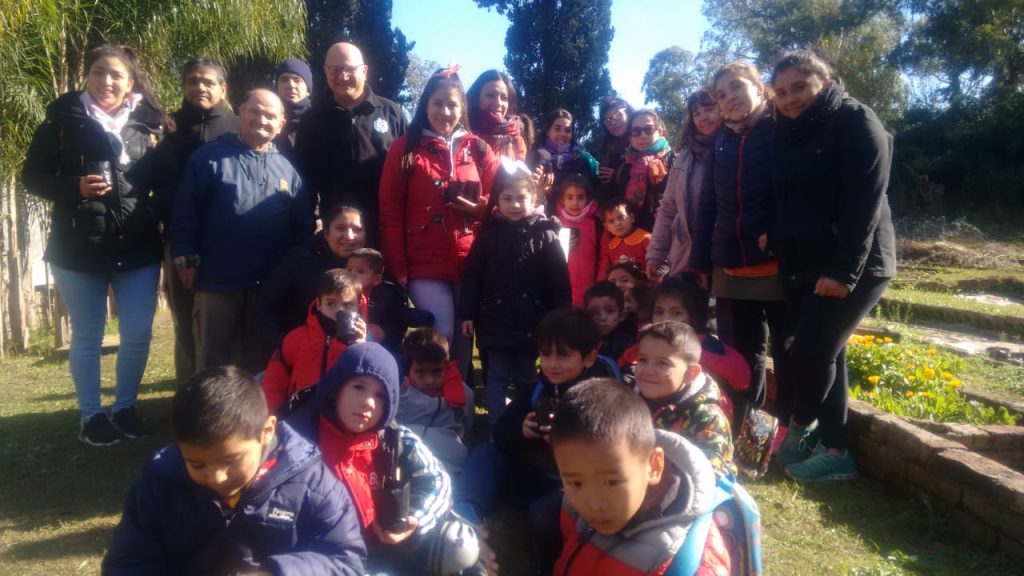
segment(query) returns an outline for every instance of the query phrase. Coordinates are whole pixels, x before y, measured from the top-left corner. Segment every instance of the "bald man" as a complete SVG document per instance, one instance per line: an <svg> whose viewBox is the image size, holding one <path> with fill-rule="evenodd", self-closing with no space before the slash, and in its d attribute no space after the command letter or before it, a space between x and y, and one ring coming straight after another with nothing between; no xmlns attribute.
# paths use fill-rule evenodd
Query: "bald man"
<svg viewBox="0 0 1024 576"><path fill-rule="evenodd" d="M195 291L193 331L196 349L196 371L229 364L239 365L258 373L264 367L252 365L246 339L245 320L253 294L288 249L311 238L313 227L313 206L296 170L272 143L284 125L284 110L280 97L268 90L258 89L250 92L239 110L240 123L239 134L227 134L199 148L188 161L175 200L169 238L176 267L184 286Z"/></svg>
<svg viewBox="0 0 1024 576"><path fill-rule="evenodd" d="M378 186L386 154L392 142L406 131L407 121L400 106L388 99L375 95L366 81L368 68L359 49L354 44L336 43L328 49L324 63L329 94L317 99L312 108L305 115L296 135L294 159L311 193L318 199L321 213L334 204L356 205L363 210L368 245L378 247Z"/></svg>

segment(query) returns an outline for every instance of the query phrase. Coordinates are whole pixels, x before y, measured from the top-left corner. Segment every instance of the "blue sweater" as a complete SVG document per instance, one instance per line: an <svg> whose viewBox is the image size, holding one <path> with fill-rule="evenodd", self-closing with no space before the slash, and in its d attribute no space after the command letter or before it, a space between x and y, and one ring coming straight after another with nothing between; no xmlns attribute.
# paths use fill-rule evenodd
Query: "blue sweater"
<svg viewBox="0 0 1024 576"><path fill-rule="evenodd" d="M323 465L318 449L282 423L277 426L276 465L244 491L234 511L223 508L215 494L192 483L177 445L171 445L158 452L128 492L122 517L102 566L102 575L230 574L240 570L260 568L281 576L314 574L355 576L362 574L366 551L360 531L358 515L345 489Z"/></svg>
<svg viewBox="0 0 1024 576"><path fill-rule="evenodd" d="M289 248L312 239L313 221L312 202L302 188L301 179L286 157L273 146L263 153L251 149L234 134L227 134L197 149L188 162L174 200L172 224L169 233L172 256L200 256L197 289L205 291L230 291L251 290L258 287Z"/></svg>

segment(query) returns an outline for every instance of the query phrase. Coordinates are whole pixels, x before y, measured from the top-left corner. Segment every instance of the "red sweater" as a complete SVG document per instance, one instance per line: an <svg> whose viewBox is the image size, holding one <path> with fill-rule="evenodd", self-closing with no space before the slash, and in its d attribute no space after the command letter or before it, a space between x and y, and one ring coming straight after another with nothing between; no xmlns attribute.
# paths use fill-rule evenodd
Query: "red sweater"
<svg viewBox="0 0 1024 576"><path fill-rule="evenodd" d="M381 245L387 268L392 276L401 282L412 279L436 279L451 282L459 282L462 267L474 238L475 221L464 213L453 208L444 202L443 191L450 181L480 183L482 196L480 202L486 204L500 160L485 142L475 135L466 133L455 140L455 150L450 150L447 143L439 137L424 134L412 154L410 166L402 167L409 135L401 136L390 146L381 177L379 190Z"/></svg>
<svg viewBox="0 0 1024 576"><path fill-rule="evenodd" d="M327 369L333 365L347 346L330 334L325 333L318 319L315 299L310 307L305 324L290 331L267 365L262 384L269 410L272 414L293 395L298 391L316 384Z"/></svg>
<svg viewBox="0 0 1024 576"><path fill-rule="evenodd" d="M348 489L359 515L364 535L369 533L368 529L375 519L375 504L373 498L373 488L380 483L374 458L380 439L379 431L375 430L358 434L346 434L320 415L318 427L318 446L322 453L324 463Z"/></svg>
<svg viewBox="0 0 1024 576"><path fill-rule="evenodd" d="M637 228L625 238L610 235L607 231L604 231L600 245L601 253L599 260L598 278L602 279L606 278L608 268L614 264L625 262L636 264L644 269L647 248L650 242L651 234L645 230Z"/></svg>
<svg viewBox="0 0 1024 576"><path fill-rule="evenodd" d="M574 217L566 214L563 206L560 201L557 207L557 217L562 226L571 230L572 240L568 256L568 264L572 294L572 306L582 308L584 292L598 279L597 275L599 252L599 242L602 226L596 215L598 208L597 203L592 201L583 210L580 215Z"/></svg>

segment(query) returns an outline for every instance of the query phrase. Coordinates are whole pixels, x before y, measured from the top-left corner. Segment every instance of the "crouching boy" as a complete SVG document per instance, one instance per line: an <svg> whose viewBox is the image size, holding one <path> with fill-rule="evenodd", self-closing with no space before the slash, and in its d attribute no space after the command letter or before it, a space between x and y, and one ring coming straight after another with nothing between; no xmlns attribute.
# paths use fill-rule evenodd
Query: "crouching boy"
<svg viewBox="0 0 1024 576"><path fill-rule="evenodd" d="M318 449L268 413L262 389L251 377L233 366L202 371L176 393L172 405L172 429L176 444L165 447L151 460L127 494L123 514L101 568L103 574L245 574L302 575L309 574L362 575L366 551L359 527L357 512L342 484L324 467Z"/></svg>
<svg viewBox="0 0 1024 576"><path fill-rule="evenodd" d="M731 560L721 534L707 513L714 507L716 479L710 464L697 448L678 435L654 429L645 403L625 387L611 380L591 379L569 390L557 407L549 439L565 489L561 523L564 545L554 573L562 575L610 576L688 574L724 576L730 574ZM704 546L694 544L704 537Z"/></svg>
<svg viewBox="0 0 1024 576"><path fill-rule="evenodd" d="M451 484L449 476L423 443L408 429L395 423L399 399L399 371L396 361L382 345L375 343L359 343L347 348L316 387L315 402L303 404L288 419L295 429L320 447L325 464L346 486L355 503L363 535L369 547L368 571L404 574L457 574L475 567L480 552L474 529L451 514Z"/></svg>

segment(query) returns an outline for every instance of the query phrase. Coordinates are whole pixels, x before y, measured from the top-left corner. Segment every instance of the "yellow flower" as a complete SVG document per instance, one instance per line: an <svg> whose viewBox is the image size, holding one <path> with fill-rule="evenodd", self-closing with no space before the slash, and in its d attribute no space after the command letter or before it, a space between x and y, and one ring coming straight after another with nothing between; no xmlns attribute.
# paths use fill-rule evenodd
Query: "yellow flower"
<svg viewBox="0 0 1024 576"><path fill-rule="evenodd" d="M876 338L874 337L876 336L868 334L863 337L863 341L864 340L868 342L872 341Z"/></svg>
<svg viewBox="0 0 1024 576"><path fill-rule="evenodd" d="M932 355L938 354L937 353L937 349L933 347L934 348L930 348L927 350L927 354Z"/></svg>
<svg viewBox="0 0 1024 576"><path fill-rule="evenodd" d="M949 372L944 371L941 373L941 377L945 380L951 380L953 379L953 375Z"/></svg>
<svg viewBox="0 0 1024 576"><path fill-rule="evenodd" d="M913 375L909 375L907 378L909 382L913 383L916 382L916 377Z"/></svg>
<svg viewBox="0 0 1024 576"><path fill-rule="evenodd" d="M867 380L870 384L874 385L878 384L880 380L880 376L876 375L870 375L872 376L868 376Z"/></svg>
<svg viewBox="0 0 1024 576"><path fill-rule="evenodd" d="M907 398L911 398L914 396L914 392L912 391L908 391L905 393L905 397Z"/></svg>
<svg viewBox="0 0 1024 576"><path fill-rule="evenodd" d="M948 388L955 389L960 387L961 383L962 382L958 379L953 378L955 379L950 380L946 385Z"/></svg>
<svg viewBox="0 0 1024 576"><path fill-rule="evenodd" d="M883 341L886 343L891 343L893 342L893 338L886 336Z"/></svg>
<svg viewBox="0 0 1024 576"><path fill-rule="evenodd" d="M921 395L926 398L931 398L933 397L933 393L929 391L926 391L921 394Z"/></svg>
<svg viewBox="0 0 1024 576"><path fill-rule="evenodd" d="M929 367L925 367L923 371L923 374L926 379L931 379L935 377L935 370Z"/></svg>

